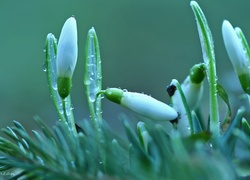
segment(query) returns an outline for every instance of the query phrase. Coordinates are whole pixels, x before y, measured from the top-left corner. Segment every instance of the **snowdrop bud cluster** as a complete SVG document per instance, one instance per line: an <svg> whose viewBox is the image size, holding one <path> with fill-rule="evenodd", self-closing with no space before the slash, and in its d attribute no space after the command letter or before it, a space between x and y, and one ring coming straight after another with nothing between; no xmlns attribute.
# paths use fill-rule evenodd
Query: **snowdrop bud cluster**
<svg viewBox="0 0 250 180"><path fill-rule="evenodd" d="M184 81L181 85L181 87L185 96L187 103L190 109L190 110L194 110L200 105L203 93L204 86L203 83L204 78L206 74L205 73L205 66L202 62L201 64L197 64L193 66L190 70L190 74L189 75Z"/></svg>
<svg viewBox="0 0 250 180"><path fill-rule="evenodd" d="M57 57L56 61L57 71L57 81L58 91L60 95L63 99L67 97L69 95L71 88L72 84L71 82L74 70L76 65L77 59L78 50L77 43L77 26L76 21L74 17L69 17L66 21L63 26L59 39L57 50Z"/></svg>
<svg viewBox="0 0 250 180"><path fill-rule="evenodd" d="M239 37L237 33L237 29L239 30L239 28L234 29L228 20L224 20L222 26L222 32L224 43L225 46L229 57L234 68L237 74L243 89L246 93L250 94L250 63L248 55L247 55L245 47L243 45L241 37Z"/></svg>
<svg viewBox="0 0 250 180"><path fill-rule="evenodd" d="M134 112L147 118L159 121L168 121L176 119L178 116L177 112L171 107L168 105L155 99L150 96L144 94L133 92L129 92L116 88L109 88L103 92L104 96L111 101L121 105L122 106L127 108Z"/></svg>

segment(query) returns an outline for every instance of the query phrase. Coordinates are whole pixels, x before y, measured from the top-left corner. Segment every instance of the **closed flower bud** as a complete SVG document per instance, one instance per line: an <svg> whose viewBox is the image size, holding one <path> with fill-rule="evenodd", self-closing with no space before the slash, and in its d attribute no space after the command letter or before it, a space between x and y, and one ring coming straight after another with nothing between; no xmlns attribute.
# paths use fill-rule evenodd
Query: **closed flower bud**
<svg viewBox="0 0 250 180"><path fill-rule="evenodd" d="M155 99L150 96L144 94L132 92L123 91L123 90L116 88L109 88L103 92L104 96L111 101L121 105L121 106L125 107L138 114L148 118L151 119L159 121L168 121L176 119L178 116L177 112L171 107L168 105Z"/></svg>
<svg viewBox="0 0 250 180"><path fill-rule="evenodd" d="M250 63L249 58L247 54L246 49L243 45L242 40L237 34L237 29L234 29L230 23L226 20L224 20L222 26L222 33L225 46L229 57L237 74L243 89L246 93L250 94Z"/></svg>
<svg viewBox="0 0 250 180"><path fill-rule="evenodd" d="M68 18L66 22L65 22L60 35L57 50L57 57L56 61L57 71L57 81L58 91L60 95L63 99L67 97L69 95L71 88L72 84L71 81L76 64L77 60L78 49L77 44L77 28L76 21L74 17L69 17L71 18Z"/></svg>

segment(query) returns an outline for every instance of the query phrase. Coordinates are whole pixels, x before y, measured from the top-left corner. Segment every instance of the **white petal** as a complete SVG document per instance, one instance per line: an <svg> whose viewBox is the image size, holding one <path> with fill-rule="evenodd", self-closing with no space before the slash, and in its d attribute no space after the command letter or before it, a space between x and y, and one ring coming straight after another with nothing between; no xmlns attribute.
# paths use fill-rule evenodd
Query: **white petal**
<svg viewBox="0 0 250 180"><path fill-rule="evenodd" d="M71 78L73 74L76 65L78 49L77 44L77 26L76 21L74 17L69 17L71 18L68 18L66 22L65 22L61 32L58 44L57 51L57 62L56 60L57 66L57 71L58 77L66 77Z"/></svg>
<svg viewBox="0 0 250 180"><path fill-rule="evenodd" d="M203 94L203 82L199 83L201 84L192 83L190 79L190 76L188 76L181 85L181 87L185 96L187 103L191 111L197 109L201 102L201 101Z"/></svg>
<svg viewBox="0 0 250 180"><path fill-rule="evenodd" d="M124 92L123 95L121 102L121 105L145 117L156 120L163 121L167 121L176 119L178 116L177 112L171 107L166 104L155 99L147 95L138 93L130 92Z"/></svg>
<svg viewBox="0 0 250 180"><path fill-rule="evenodd" d="M225 46L229 57L237 73L237 74L241 74L244 72L244 66L246 60L245 58L245 54L244 49L234 29L228 20L224 20L222 26L222 33Z"/></svg>

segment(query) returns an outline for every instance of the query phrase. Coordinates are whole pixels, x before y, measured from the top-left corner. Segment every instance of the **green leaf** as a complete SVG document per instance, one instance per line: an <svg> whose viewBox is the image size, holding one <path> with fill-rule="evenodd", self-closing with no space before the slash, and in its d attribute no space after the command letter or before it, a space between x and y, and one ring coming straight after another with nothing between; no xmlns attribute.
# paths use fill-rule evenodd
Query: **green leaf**
<svg viewBox="0 0 250 180"><path fill-rule="evenodd" d="M138 122L137 127L138 134L139 140L141 144L142 147L144 147L144 149L148 154L148 148L149 144L152 140L152 138L149 133L146 126L145 127L145 123L141 122Z"/></svg>
<svg viewBox="0 0 250 180"><path fill-rule="evenodd" d="M217 84L217 92L218 94L225 103L227 106L227 112L226 117L225 117L223 122L221 126L223 128L221 129L225 131L231 122L230 123L232 116L231 107L229 102L229 98L227 93L223 87L218 83Z"/></svg>
<svg viewBox="0 0 250 180"><path fill-rule="evenodd" d="M249 124L245 118L242 118L242 128L245 133L249 138L250 136L250 128Z"/></svg>
<svg viewBox="0 0 250 180"><path fill-rule="evenodd" d="M237 112L237 113L234 119L229 127L225 133L222 139L224 144L228 144L224 146L227 146L227 151L230 153L232 153L234 150L236 142L238 138L239 137L235 136L233 132L240 127L240 125L243 115L245 111L245 110L242 106Z"/></svg>
<svg viewBox="0 0 250 180"><path fill-rule="evenodd" d="M97 35L94 28L92 27L89 31L87 37L86 45L85 50L85 61L84 78L84 82L86 90L86 93L92 121L96 124L100 124L102 120L101 113L101 96L97 96L97 94L102 88L102 74L101 65L100 50Z"/></svg>
<svg viewBox="0 0 250 180"><path fill-rule="evenodd" d="M191 112L193 125L194 130L194 134L202 132L203 130L201 126L200 121L197 116L195 112L196 111L193 111Z"/></svg>
<svg viewBox="0 0 250 180"><path fill-rule="evenodd" d="M210 30L206 19L204 14L199 6L197 2L193 1L192 0L190 4L191 6L195 16L199 34L202 49L203 59L207 68L206 67L207 73L207 77L209 84L209 89L210 97L209 95L210 105L210 129L212 133L217 138L220 134L219 114L218 110L217 87L217 82L216 69L215 60L214 47L212 35Z"/></svg>

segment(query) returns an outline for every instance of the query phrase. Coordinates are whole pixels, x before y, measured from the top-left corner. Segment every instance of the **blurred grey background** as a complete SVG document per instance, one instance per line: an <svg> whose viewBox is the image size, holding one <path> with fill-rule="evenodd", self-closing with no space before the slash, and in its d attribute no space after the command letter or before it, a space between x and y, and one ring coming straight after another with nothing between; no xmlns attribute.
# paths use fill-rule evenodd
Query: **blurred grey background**
<svg viewBox="0 0 250 180"><path fill-rule="evenodd" d="M58 119L50 97L45 74L42 70L42 66L45 60L44 48L46 35L51 32L58 38L63 24L68 17L75 15L78 24L79 50L78 62L73 79L72 98L75 116L78 121L89 117L83 83L84 56L86 35L88 30L94 26L99 39L103 69L103 88L112 87L118 87L138 92L143 92L169 104L168 96L165 91L166 87L174 78L181 82L185 79L190 69L194 64L202 61L201 49L193 13L187 0L176 1L172 0L147 0L139 1L129 0L117 1L77 0L71 1L67 0L46 0L40 1L28 0L24 1L2 0L0 4L0 58L1 63L0 68L0 123L1 127L12 124L12 120L17 120L28 125L34 126L33 116L37 115L52 125ZM250 39L250 24L249 20L250 14L249 8L250 1L246 0L237 1L233 0L221 1L215 0L203 1L198 1L207 18L214 38L219 81L225 86L227 90L233 92L237 82L232 72L232 68L224 47L221 32L222 20L227 19L235 26L241 27L247 38ZM112 123L119 124L116 120L123 109L112 103L103 100L103 117ZM208 102L204 102L204 107L208 107Z"/></svg>

